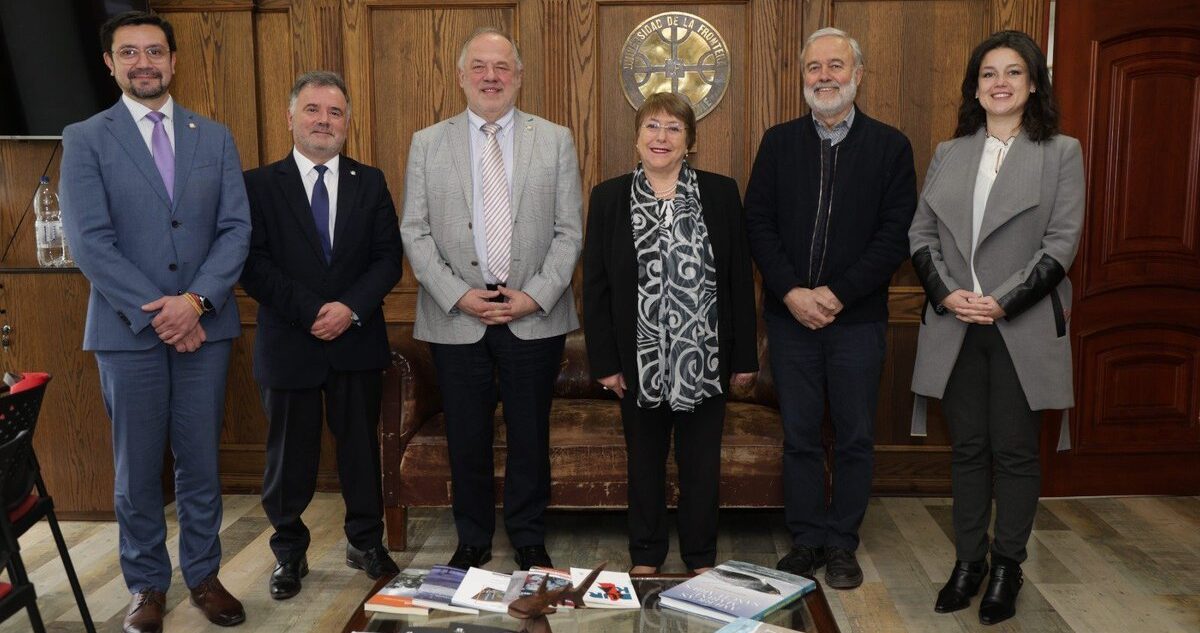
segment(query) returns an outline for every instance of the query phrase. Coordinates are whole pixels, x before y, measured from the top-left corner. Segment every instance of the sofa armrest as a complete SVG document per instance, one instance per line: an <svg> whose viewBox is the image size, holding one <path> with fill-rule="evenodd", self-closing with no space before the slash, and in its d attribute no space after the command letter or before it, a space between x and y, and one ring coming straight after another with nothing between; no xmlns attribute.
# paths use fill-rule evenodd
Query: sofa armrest
<svg viewBox="0 0 1200 633"><path fill-rule="evenodd" d="M426 422L441 411L441 398L427 344L408 338L401 340L392 352L392 365L385 371L382 390L380 437L382 459L384 506L395 506L399 499L401 461L408 444Z"/></svg>

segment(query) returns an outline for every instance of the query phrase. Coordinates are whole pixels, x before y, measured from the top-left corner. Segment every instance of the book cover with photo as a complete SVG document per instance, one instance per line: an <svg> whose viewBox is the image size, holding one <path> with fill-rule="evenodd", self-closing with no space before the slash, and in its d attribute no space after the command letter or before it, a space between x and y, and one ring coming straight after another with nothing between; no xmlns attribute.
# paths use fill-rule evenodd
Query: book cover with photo
<svg viewBox="0 0 1200 633"><path fill-rule="evenodd" d="M605 609L640 609L641 605L628 573L602 570L584 596L584 602L587 607ZM582 583L592 570L584 568L577 568L571 567L571 578L573 583Z"/></svg>
<svg viewBox="0 0 1200 633"><path fill-rule="evenodd" d="M512 577L508 574L472 567L467 572L453 595L451 602L455 606L471 608L489 612L506 613L508 604L505 600L505 595Z"/></svg>
<svg viewBox="0 0 1200 633"><path fill-rule="evenodd" d="M429 569L420 569L410 568L401 571L396 577L367 600L364 605L364 610L373 612L409 615L427 615L429 610L425 607L415 606L412 600L429 573Z"/></svg>
<svg viewBox="0 0 1200 633"><path fill-rule="evenodd" d="M815 588L815 582L803 577L770 568L737 561L727 561L710 570L662 593L659 604L665 607L727 622L742 618L758 620L792 602Z"/></svg>
<svg viewBox="0 0 1200 633"><path fill-rule="evenodd" d="M557 569L534 566L528 571L518 571L514 572L505 597L507 604L517 599L532 595L538 591L544 578L546 582L545 592L564 588L571 583L571 576L568 571ZM576 606L572 601L567 600L555 607L559 608L572 608Z"/></svg>
<svg viewBox="0 0 1200 633"><path fill-rule="evenodd" d="M425 580L419 588L413 599L413 605L434 609L478 615L478 609L450 604L454 595L467 573L451 566L435 565L431 569Z"/></svg>

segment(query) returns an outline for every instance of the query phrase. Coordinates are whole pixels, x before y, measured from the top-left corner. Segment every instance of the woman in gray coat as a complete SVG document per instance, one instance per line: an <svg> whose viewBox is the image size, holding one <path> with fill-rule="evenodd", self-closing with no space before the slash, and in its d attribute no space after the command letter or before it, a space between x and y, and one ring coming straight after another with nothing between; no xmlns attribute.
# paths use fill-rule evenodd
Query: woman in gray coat
<svg viewBox="0 0 1200 633"><path fill-rule="evenodd" d="M1081 149L1076 139L1059 134L1057 111L1044 55L1026 34L1002 30L981 43L971 55L962 84L962 99L955 138L937 146L909 235L913 264L928 297L920 331L912 391L941 400L952 443L953 520L957 560L948 582L938 595L935 610L944 613L966 608L988 573L988 530L993 492L996 505L995 535L990 545L991 572L978 617L986 625L1014 616L1015 604L1040 489L1039 434L1041 410L1069 408L1073 403L1068 322L1072 293L1066 273L1075 255L1082 225L1084 182Z"/></svg>

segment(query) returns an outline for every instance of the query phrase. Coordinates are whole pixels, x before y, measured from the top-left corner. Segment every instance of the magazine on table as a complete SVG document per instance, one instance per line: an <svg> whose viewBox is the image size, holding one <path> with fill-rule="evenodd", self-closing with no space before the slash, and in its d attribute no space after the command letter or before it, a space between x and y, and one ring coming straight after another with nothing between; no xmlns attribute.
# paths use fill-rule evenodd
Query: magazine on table
<svg viewBox="0 0 1200 633"><path fill-rule="evenodd" d="M662 593L660 597L660 604L665 607L727 622L742 618L758 620L794 601L815 588L815 582L803 577L766 567L738 561L727 561Z"/></svg>
<svg viewBox="0 0 1200 633"><path fill-rule="evenodd" d="M641 605L628 573L612 571L601 571L583 597L586 607L605 609L640 609ZM584 568L577 568L571 567L571 579L577 586L585 580L592 570Z"/></svg>
<svg viewBox="0 0 1200 633"><path fill-rule="evenodd" d="M451 602L455 606L471 608L491 612L506 613L508 604L505 600L505 595L512 577L508 574L472 567L468 571L454 593Z"/></svg>
<svg viewBox="0 0 1200 633"><path fill-rule="evenodd" d="M784 627L779 625L775 625L761 622L747 618L740 618L724 626L714 633L801 633L793 629Z"/></svg>
<svg viewBox="0 0 1200 633"><path fill-rule="evenodd" d="M517 599L535 594L541 586L542 580L546 580L545 592L563 588L571 583L572 578L568 571L557 569L534 566L528 571L517 571L512 574L512 578L505 596L506 605ZM557 608L572 608L576 605L571 601L567 600L555 607Z"/></svg>
<svg viewBox="0 0 1200 633"><path fill-rule="evenodd" d="M364 610L375 612L408 615L428 615L429 608L413 605L413 598L429 573L428 569L409 568L401 571L396 577L367 600L364 605Z"/></svg>
<svg viewBox="0 0 1200 633"><path fill-rule="evenodd" d="M478 609L450 604L454 595L466 574L463 570L443 565L435 565L431 569L425 580L419 588L413 599L413 605L434 609L478 615Z"/></svg>

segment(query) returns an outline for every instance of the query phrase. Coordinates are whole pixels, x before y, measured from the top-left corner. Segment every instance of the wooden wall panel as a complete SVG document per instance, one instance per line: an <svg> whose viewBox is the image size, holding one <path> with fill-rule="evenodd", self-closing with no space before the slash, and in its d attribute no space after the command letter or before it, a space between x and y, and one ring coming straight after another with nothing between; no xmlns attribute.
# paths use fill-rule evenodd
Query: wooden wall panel
<svg viewBox="0 0 1200 633"><path fill-rule="evenodd" d="M767 128L804 113L800 49L807 34L829 24L848 30L864 44L868 71L858 99L865 112L901 128L913 141L920 180L936 145L953 130L959 80L970 48L992 29L1014 27L1040 33L1046 0L706 0L676 3L638 0L225 0L155 0L152 4L176 25L181 55L171 93L184 105L230 126L246 168L281 159L292 148L285 113L290 86L297 73L322 67L343 72L354 104L346 152L385 171L399 211L402 205L407 154L412 132L462 111L466 102L457 83L455 63L460 43L475 27L488 24L513 31L526 63L518 107L569 127L574 132L585 192L602 179L627 171L634 164L632 110L619 91L615 55L628 32L645 17L674 9L697 14L714 24L729 43L734 73L722 105L701 123L695 165L733 175L744 188L760 138ZM928 438L908 437L911 396L908 390L922 295L907 264L892 281L888 358L881 386L877 490L895 493L946 491L948 478L947 437L936 406L932 406ZM228 490L257 490L261 480L266 425L252 373L255 302L239 292L245 335L236 343L230 373L222 458L223 480ZM0 238L7 242L55 143L0 141ZM77 352L79 336L37 319L22 329L63 348L63 359L80 354L87 362L53 361L52 372L74 374L69 390L63 377L56 379L55 389L70 395L75 411L102 411L91 356ZM87 287L77 272L54 276L10 270L6 274L32 276L11 286L23 293L20 312L49 311L71 321L69 328L82 328L83 313L63 284ZM383 306L391 337L397 341L413 318L416 284L409 270ZM18 232L4 268L35 266L31 216ZM319 474L322 488L337 487L328 437ZM95 499L70 500L63 509L107 508L111 503L111 487ZM63 411L51 410L52 424L68 424Z"/></svg>
<svg viewBox="0 0 1200 633"><path fill-rule="evenodd" d="M0 140L0 269L25 268L38 267L34 233L35 215L32 206L32 200L41 176L45 173L50 176L53 184L58 187L58 173L62 155L60 142L47 140Z"/></svg>

